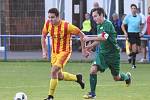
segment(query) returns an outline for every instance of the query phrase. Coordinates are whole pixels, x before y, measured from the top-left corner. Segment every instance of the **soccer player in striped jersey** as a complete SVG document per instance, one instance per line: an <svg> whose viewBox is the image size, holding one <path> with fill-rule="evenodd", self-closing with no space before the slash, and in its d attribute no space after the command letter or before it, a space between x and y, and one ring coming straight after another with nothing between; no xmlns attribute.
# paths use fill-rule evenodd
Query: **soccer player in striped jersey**
<svg viewBox="0 0 150 100"><path fill-rule="evenodd" d="M78 74L76 75L66 72L63 70L66 63L70 57L72 50L72 41L71 37L72 35L76 35L80 36L80 37L82 48L83 54L84 52L84 43L83 41L84 33L81 32L80 29L73 25L72 24L60 19L59 15L59 11L55 8L50 8L48 12L48 18L50 18L46 21L42 31L42 35L41 42L42 46L43 58L46 58L47 56L47 51L46 44L45 40L48 33L50 33L51 41L52 39L51 52L51 77L49 87L48 97L45 99L43 100L53 100L54 96L54 93L58 83L58 80L73 81L74 81L80 84L80 85L83 90L85 85L82 76L82 74Z"/></svg>

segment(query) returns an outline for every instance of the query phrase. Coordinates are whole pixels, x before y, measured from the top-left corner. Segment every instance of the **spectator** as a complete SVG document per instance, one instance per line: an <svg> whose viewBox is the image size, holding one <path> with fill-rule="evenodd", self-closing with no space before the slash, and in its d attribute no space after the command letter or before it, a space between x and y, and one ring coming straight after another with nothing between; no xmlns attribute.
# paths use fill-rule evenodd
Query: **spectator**
<svg viewBox="0 0 150 100"><path fill-rule="evenodd" d="M150 7L148 7L148 16L146 20L146 26L144 27L146 31L146 35L150 35ZM147 57L147 51L146 47L147 45L147 41L145 41L144 47L142 51L143 51L144 56L143 59L140 60L140 62L147 62L146 55Z"/></svg>
<svg viewBox="0 0 150 100"><path fill-rule="evenodd" d="M146 31L147 31L147 35L150 35L150 7L148 7L148 12L147 23L146 21L147 26Z"/></svg>
<svg viewBox="0 0 150 100"><path fill-rule="evenodd" d="M93 20L92 13L93 9L96 8L99 8L100 7L98 2L94 2L93 7L93 8L91 11L90 15L91 27L92 27L91 31L91 35L96 35L97 33L97 25L95 21Z"/></svg>
<svg viewBox="0 0 150 100"><path fill-rule="evenodd" d="M90 13L90 18L92 30L91 28L91 35L97 35L97 25L95 21L93 20L92 13L93 9L98 8L100 7L98 2L94 2L93 4L93 8ZM105 13L105 19L107 19L107 15Z"/></svg>
<svg viewBox="0 0 150 100"><path fill-rule="evenodd" d="M112 16L112 23L114 27L116 32L117 32L117 35L123 35L123 32L121 28L122 22L122 20L118 17L120 16L116 13L113 13ZM118 43L120 48L121 48L121 51L124 51L125 50L125 46L124 41L120 40L117 40Z"/></svg>
<svg viewBox="0 0 150 100"><path fill-rule="evenodd" d="M88 13L85 14L85 19L82 24L82 30L81 31L86 35L91 35L91 27L90 14ZM81 51L82 49L81 46L80 41L77 41L78 47L78 51L82 52Z"/></svg>
<svg viewBox="0 0 150 100"><path fill-rule="evenodd" d="M141 50L143 54L143 58L140 58L142 59L138 62L143 62L141 63L147 62L146 55L147 55L146 50L147 40L142 40L141 43ZM140 8L138 8L138 13L141 17L142 21L142 23L146 23L146 18L141 12ZM144 29L145 27L145 30L143 30L142 34L143 32L143 36L146 32L146 24L142 24L141 27L141 29Z"/></svg>
<svg viewBox="0 0 150 100"><path fill-rule="evenodd" d="M90 35L91 33L90 34L91 28L90 15L91 14L87 13L85 15L85 19L82 24L82 28L83 27L81 31L84 32L85 35Z"/></svg>

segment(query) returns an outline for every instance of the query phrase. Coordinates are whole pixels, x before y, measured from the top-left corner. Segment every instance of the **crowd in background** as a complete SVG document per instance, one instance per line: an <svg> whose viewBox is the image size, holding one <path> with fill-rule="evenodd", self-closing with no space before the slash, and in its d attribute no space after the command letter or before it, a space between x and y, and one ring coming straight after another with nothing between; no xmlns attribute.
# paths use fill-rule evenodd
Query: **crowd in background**
<svg viewBox="0 0 150 100"><path fill-rule="evenodd" d="M87 35L95 35L97 34L96 29L96 24L93 20L91 13L85 13L85 17L82 26L82 31ZM140 30L142 34L143 35L150 35L150 7L148 7L148 16L146 16L143 14L141 12L140 8L137 8L137 12L136 12L141 18L141 23L143 23L143 26L141 25ZM123 33L121 26L122 26L122 23L124 19L127 14L120 15L114 12L111 16L110 22L111 21L114 27L117 34L115 35L124 35L124 31ZM140 52L144 53L143 54L143 58L138 62L147 62L147 57L146 59L147 53L147 43L148 43L146 39L141 41ZM117 40L118 44L120 48L121 52L127 52L127 56L130 50L129 49L128 51L129 47L125 47L129 44L128 41L124 40ZM93 4L93 8L96 8L100 7L97 1ZM81 49L79 46L78 50L80 51ZM128 27L126 24L126 31ZM107 19L107 17L105 14L105 18ZM143 27L143 30L141 30L142 29Z"/></svg>

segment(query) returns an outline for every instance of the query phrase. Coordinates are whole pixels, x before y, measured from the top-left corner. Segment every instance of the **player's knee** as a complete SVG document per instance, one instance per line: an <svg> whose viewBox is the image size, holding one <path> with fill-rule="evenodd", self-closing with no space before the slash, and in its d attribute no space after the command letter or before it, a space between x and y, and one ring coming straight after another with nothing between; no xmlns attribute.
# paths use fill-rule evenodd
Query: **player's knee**
<svg viewBox="0 0 150 100"><path fill-rule="evenodd" d="M119 81L120 79L120 77L119 76L115 76L113 77L115 81Z"/></svg>
<svg viewBox="0 0 150 100"><path fill-rule="evenodd" d="M90 70L90 74L97 74L97 67L96 66L92 66Z"/></svg>
<svg viewBox="0 0 150 100"><path fill-rule="evenodd" d="M60 70L60 68L56 66L53 66L51 70L51 77L53 78L57 78L58 76L58 74Z"/></svg>
<svg viewBox="0 0 150 100"><path fill-rule="evenodd" d="M64 78L63 74L61 73L58 74L58 79L61 80L65 79Z"/></svg>

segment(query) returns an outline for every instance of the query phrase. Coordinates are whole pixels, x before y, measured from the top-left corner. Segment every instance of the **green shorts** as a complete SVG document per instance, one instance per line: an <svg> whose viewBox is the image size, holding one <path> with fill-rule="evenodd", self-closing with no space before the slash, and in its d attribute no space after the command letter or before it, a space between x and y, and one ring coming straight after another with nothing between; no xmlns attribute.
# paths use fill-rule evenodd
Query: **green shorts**
<svg viewBox="0 0 150 100"><path fill-rule="evenodd" d="M105 54L99 53L101 54L97 54L96 57L95 62L94 60L93 65L97 65L99 71L102 72L104 72L108 67L111 71L111 73L114 77L115 76L119 75L120 67L120 54L118 53L111 54L107 55L109 54Z"/></svg>

